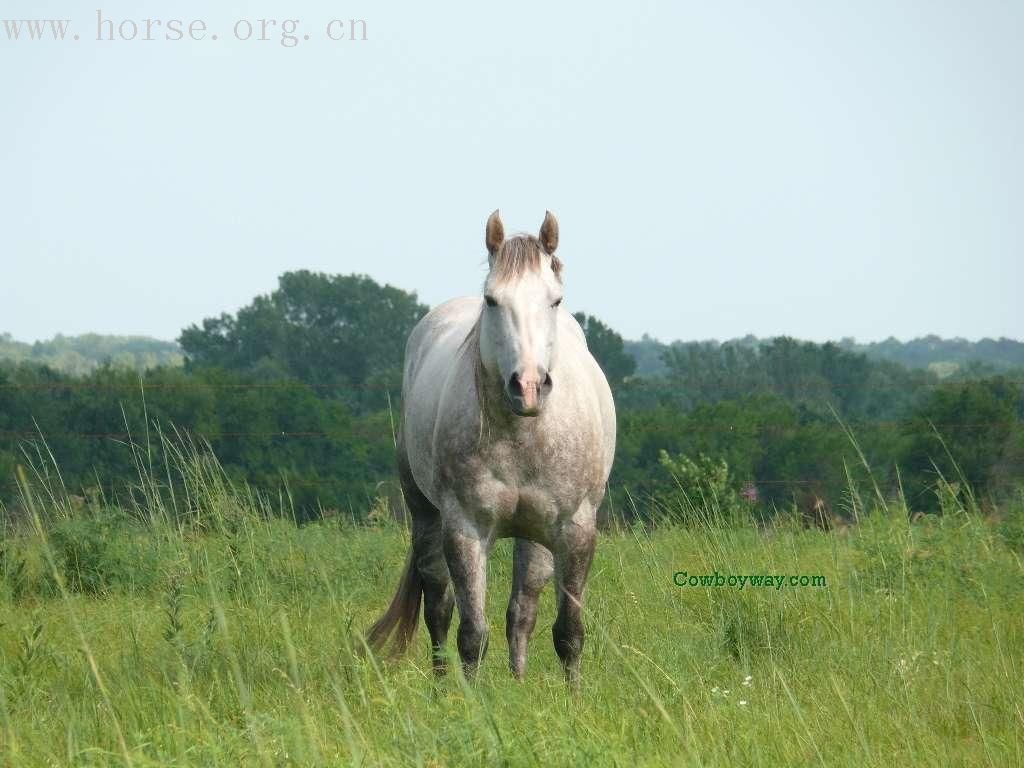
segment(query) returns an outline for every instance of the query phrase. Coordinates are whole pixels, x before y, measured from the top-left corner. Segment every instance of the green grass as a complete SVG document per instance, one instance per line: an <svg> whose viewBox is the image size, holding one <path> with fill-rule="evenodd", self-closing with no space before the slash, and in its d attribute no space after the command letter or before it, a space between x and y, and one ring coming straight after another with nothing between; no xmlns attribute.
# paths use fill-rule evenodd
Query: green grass
<svg viewBox="0 0 1024 768"><path fill-rule="evenodd" d="M216 467L196 462L172 508L143 474L133 503L121 514L99 499L82 504L56 493L26 500L29 521L5 532L0 567L0 765L93 765L499 765L1024 766L1024 587L1024 570L1010 540L977 516L958 510L909 524L899 505L865 514L859 526L838 534L781 525L766 532L738 524L611 531L601 537L588 589L582 686L576 696L565 687L551 643L553 590L545 590L525 683L516 683L505 670L504 610L510 583L510 547L503 541L491 557L489 586L490 650L478 678L433 680L422 630L410 658L388 665L359 655L360 634L387 604L404 560L408 535L397 525L357 526L331 518L301 527L266 514L270 505L217 479ZM674 586L674 572L709 573L823 574L828 587L764 590Z"/></svg>

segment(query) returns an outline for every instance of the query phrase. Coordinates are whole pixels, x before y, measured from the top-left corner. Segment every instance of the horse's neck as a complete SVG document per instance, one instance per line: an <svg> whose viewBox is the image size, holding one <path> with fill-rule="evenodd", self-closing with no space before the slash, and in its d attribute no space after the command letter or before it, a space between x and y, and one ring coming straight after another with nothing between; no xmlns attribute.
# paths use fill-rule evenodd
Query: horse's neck
<svg viewBox="0 0 1024 768"><path fill-rule="evenodd" d="M477 331L471 351L471 361L476 399L476 406L480 415L482 431L489 431L494 428L506 428L510 422L510 415L502 402L503 394L500 382L496 381L494 377L488 374L483 363L480 347L479 331Z"/></svg>

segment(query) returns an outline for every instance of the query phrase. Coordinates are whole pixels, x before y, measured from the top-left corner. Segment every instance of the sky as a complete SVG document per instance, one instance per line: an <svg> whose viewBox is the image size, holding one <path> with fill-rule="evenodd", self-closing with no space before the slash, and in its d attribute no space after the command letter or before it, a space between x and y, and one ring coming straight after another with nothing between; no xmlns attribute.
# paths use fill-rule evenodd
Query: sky
<svg viewBox="0 0 1024 768"><path fill-rule="evenodd" d="M176 338L185 326L245 305L290 269L363 274L410 291L430 305L479 290L485 273L484 222L497 207L508 231L537 231L547 208L559 218L566 307L596 315L628 338L697 339L787 335L819 341L851 336L864 341L925 335L1024 338L1024 3L999 1L723 2L517 3L267 0L251 3L0 0L0 330L24 341L89 332ZM9 39L3 19L71 19L65 41ZM165 40L158 24L150 41L141 40L145 18L205 22L204 40ZM98 5L105 20L139 25L136 40L96 40ZM365 20L366 39L331 41L326 31L362 34L352 18ZM300 21L293 46L280 33L288 19ZM278 21L260 41L260 18Z"/></svg>

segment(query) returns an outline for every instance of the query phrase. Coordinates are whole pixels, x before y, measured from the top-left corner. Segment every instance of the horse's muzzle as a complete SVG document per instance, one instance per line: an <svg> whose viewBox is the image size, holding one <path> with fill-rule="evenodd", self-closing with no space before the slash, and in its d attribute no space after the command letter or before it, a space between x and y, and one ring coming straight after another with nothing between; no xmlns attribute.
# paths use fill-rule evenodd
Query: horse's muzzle
<svg viewBox="0 0 1024 768"><path fill-rule="evenodd" d="M512 410L517 416L531 417L539 414L547 397L553 386L553 382L549 373L545 371L542 375L525 379L517 373L513 373L505 387L505 395Z"/></svg>

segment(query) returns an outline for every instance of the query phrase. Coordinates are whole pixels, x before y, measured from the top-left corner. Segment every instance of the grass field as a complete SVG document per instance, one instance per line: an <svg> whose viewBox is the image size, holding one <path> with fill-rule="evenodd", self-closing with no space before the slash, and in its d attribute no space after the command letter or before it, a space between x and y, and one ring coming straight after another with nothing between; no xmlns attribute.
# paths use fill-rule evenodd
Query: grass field
<svg viewBox="0 0 1024 768"><path fill-rule="evenodd" d="M588 590L583 682L576 695L565 688L552 646L553 593L546 590L524 684L513 681L506 670L504 611L509 589L510 547L503 541L491 559L489 584L490 650L478 678L467 683L458 673L436 683L429 670L427 643L422 630L410 658L386 665L357 654L360 634L386 604L404 559L408 534L395 523L356 526L333 518L302 526L267 516L268 503L228 485L214 469L199 462L185 484L189 495L167 502L145 476L127 512L53 493L26 499L27 521L5 530L0 567L0 765L104 765L489 765L1024 766L1024 573L1015 536L957 508L909 525L899 505L860 510L861 523L842 533L809 532L783 523L767 531L735 523L617 530L601 536ZM709 574L823 575L825 587L676 586L674 573Z"/></svg>

